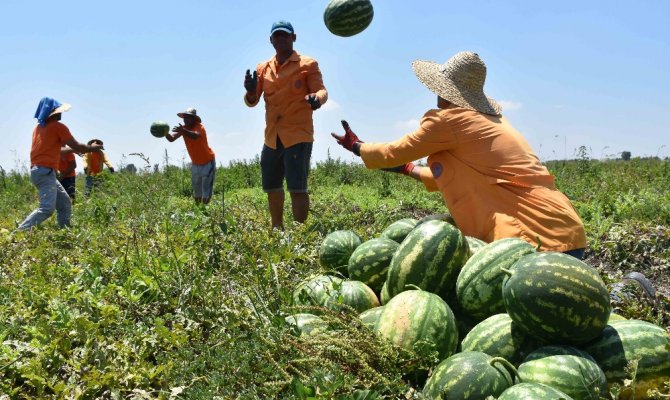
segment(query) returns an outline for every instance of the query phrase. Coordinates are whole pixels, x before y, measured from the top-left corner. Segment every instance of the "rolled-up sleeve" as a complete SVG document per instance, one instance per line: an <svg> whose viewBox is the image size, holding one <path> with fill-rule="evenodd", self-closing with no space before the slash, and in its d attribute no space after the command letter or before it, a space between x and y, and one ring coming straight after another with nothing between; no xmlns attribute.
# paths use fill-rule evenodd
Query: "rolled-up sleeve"
<svg viewBox="0 0 670 400"><path fill-rule="evenodd" d="M319 100L322 105L326 103L328 99L328 94L326 89L324 85L322 75L317 62L313 61L314 62L310 63L309 70L306 81L307 86L309 93L315 93Z"/></svg>

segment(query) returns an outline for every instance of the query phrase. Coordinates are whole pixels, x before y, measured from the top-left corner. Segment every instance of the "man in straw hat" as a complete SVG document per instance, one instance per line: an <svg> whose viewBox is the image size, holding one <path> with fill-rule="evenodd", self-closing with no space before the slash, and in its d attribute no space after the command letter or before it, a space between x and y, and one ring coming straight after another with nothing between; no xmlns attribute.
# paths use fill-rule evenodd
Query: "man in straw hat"
<svg viewBox="0 0 670 400"><path fill-rule="evenodd" d="M206 130L195 108L189 108L185 111L177 114L184 121L184 125L180 124L172 129L173 134L167 133L165 137L169 142L173 142L183 136L186 147L191 160L191 177L194 199L196 204L208 204L212 196L216 168L215 155L208 143Z"/></svg>
<svg viewBox="0 0 670 400"><path fill-rule="evenodd" d="M272 24L270 41L276 52L274 57L258 65L252 75L247 69L244 82L246 92L244 98L245 104L250 107L256 106L262 94L265 102L265 113L266 125L261 160L262 188L267 193L272 227L283 230L283 214L285 197L284 188L284 179L291 198L293 218L296 222L304 222L308 215L309 207L308 178L314 135L313 112L326 102L328 96L317 61L294 51L293 46L297 38L291 23L286 21L279 21Z"/></svg>
<svg viewBox="0 0 670 400"><path fill-rule="evenodd" d="M113 165L103 150L96 152L90 152L83 155L82 162L86 176L85 196L90 196L92 189L100 185L100 176L103 171L103 164L106 165L111 173L115 172ZM88 145L98 144L102 150L104 144L102 140L95 138L88 141Z"/></svg>
<svg viewBox="0 0 670 400"><path fill-rule="evenodd" d="M71 210L71 200L63 186L58 182L57 177L61 149L64 144L77 152L98 152L102 147L96 144L88 145L83 144L74 139L68 128L60 122L62 113L72 108L69 104L63 104L51 98L45 97L41 99L35 114L38 123L33 132L30 157L31 161L31 180L38 190L39 196L39 207L35 210L19 225L18 230L26 230L43 222L56 211L58 225L62 227L70 224Z"/></svg>
<svg viewBox="0 0 670 400"><path fill-rule="evenodd" d="M343 136L332 134L340 145L360 156L367 168L382 168L407 175L423 182L429 191L441 191L448 209L462 233L489 242L506 237L518 237L534 244L540 241L540 250L564 252L582 259L586 245L585 230L580 218L567 197L556 189L553 177L541 163L527 142L501 114L501 108L494 100L486 97L483 90L487 67L476 53L461 51L442 65L426 61L414 61L413 69L420 81L437 96L437 108L425 113L417 130L391 143L363 143L352 131L346 121L342 121L345 132ZM428 167L415 166L412 161L428 156Z"/></svg>

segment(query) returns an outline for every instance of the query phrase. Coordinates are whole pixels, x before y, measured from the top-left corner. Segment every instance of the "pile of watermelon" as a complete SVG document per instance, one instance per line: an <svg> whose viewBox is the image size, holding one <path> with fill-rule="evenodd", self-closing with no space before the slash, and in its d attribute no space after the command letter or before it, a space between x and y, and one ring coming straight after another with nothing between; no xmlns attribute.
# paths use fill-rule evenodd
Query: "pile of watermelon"
<svg viewBox="0 0 670 400"><path fill-rule="evenodd" d="M354 231L342 230L328 234L319 248L319 261L330 274L311 277L296 288L293 298L295 306L312 306L310 314L291 316L294 325L306 335L326 330L317 314L320 308L358 313L363 324L381 337L405 349L435 351L441 361L430 370L423 389L424 399L608 399L613 386L626 387L619 399L647 399L649 389L663 390L664 383L670 380L670 337L664 328L640 320L627 320L612 313L608 289L596 269L575 258L561 253L539 251L522 239L508 238L489 243L463 235L448 216L438 215L419 220L408 218L394 222L377 237L364 241ZM630 385L629 363L637 363L634 385Z"/></svg>

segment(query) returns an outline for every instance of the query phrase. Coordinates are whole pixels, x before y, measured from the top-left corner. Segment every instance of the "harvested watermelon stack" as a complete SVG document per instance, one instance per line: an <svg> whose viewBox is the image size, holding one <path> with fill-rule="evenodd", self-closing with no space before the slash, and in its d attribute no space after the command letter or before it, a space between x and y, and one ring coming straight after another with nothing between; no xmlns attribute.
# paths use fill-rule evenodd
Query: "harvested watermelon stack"
<svg viewBox="0 0 670 400"><path fill-rule="evenodd" d="M635 384L619 393L619 399L649 399L649 389L661 390L670 379L670 337L665 329L648 322L625 319L612 313L607 287L596 269L573 257L560 253L540 251L522 239L508 238L489 243L463 235L449 215L435 215L423 219L403 218L389 225L377 237L364 241L354 231L337 231L327 235L318 251L322 266L330 271L346 271L350 279L327 275L315 277L299 285L294 294L294 304L323 308L339 312L350 310L358 313L362 323L377 335L406 350L415 351L427 348L437 354L440 361L434 365L423 389L424 399L485 399L490 396L500 399L607 399L615 386L630 386L629 363L637 362ZM315 318L298 314L292 320L309 334L326 328Z"/></svg>

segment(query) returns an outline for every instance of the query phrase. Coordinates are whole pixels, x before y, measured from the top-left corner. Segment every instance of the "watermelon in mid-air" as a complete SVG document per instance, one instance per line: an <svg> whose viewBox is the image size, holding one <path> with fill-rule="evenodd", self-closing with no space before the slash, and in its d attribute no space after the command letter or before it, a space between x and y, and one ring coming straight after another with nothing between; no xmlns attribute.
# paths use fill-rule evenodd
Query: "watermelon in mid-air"
<svg viewBox="0 0 670 400"><path fill-rule="evenodd" d="M337 36L348 37L358 34L367 28L370 24L373 18L373 8L370 0L331 0L328 4L324 12L324 22L329 31Z"/></svg>
<svg viewBox="0 0 670 400"><path fill-rule="evenodd" d="M168 124L166 122L162 121L157 121L152 123L150 130L151 134L155 137L163 137L169 132L170 128Z"/></svg>

